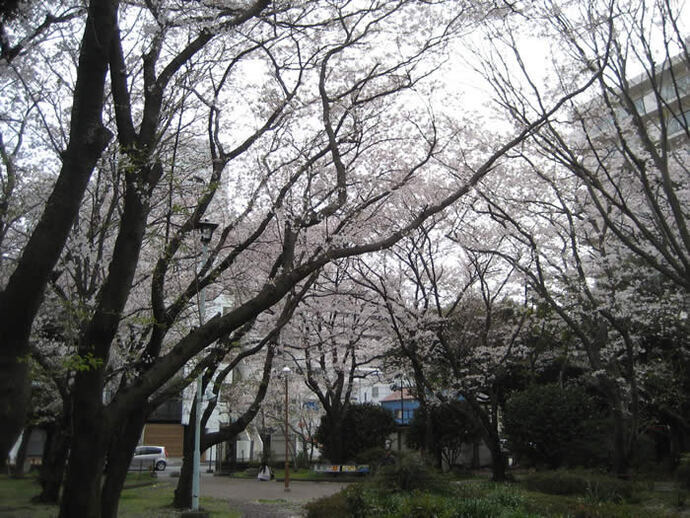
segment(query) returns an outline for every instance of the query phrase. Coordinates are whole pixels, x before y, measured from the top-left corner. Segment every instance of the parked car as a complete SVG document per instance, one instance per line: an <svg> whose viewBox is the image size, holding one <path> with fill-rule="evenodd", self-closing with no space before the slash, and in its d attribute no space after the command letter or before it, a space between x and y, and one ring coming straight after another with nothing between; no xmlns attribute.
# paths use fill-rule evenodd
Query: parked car
<svg viewBox="0 0 690 518"><path fill-rule="evenodd" d="M164 446L139 446L135 448L130 467L134 469L149 469L153 468L156 471L165 471L167 464L167 459L168 455Z"/></svg>

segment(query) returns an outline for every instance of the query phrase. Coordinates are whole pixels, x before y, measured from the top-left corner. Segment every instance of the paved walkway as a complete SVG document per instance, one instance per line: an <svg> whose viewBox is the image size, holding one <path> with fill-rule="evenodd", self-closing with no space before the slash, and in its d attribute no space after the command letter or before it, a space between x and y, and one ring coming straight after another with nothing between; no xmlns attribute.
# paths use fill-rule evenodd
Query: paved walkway
<svg viewBox="0 0 690 518"><path fill-rule="evenodd" d="M203 473L200 482L201 496L207 496L228 501L231 507L242 511L244 518L295 518L303 516L303 505L309 501L331 495L345 488L349 484L342 482L321 482L291 481L289 492L284 491L284 482L270 481L262 482L255 479L239 479ZM171 477L170 481L175 484L177 479Z"/></svg>

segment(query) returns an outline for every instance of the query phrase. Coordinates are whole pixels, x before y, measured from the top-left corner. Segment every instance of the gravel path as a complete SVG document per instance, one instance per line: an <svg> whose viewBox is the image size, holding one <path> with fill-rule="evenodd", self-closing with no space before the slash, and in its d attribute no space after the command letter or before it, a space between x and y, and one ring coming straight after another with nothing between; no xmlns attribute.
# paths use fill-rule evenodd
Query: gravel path
<svg viewBox="0 0 690 518"><path fill-rule="evenodd" d="M303 505L309 501L333 494L347 487L348 483L336 482L321 482L291 481L289 493L285 491L283 482L271 481L263 482L253 479L239 479L203 473L200 482L201 496L207 496L227 501L232 508L240 510L245 518L298 518L303 516ZM169 478L170 482L175 484L177 479Z"/></svg>

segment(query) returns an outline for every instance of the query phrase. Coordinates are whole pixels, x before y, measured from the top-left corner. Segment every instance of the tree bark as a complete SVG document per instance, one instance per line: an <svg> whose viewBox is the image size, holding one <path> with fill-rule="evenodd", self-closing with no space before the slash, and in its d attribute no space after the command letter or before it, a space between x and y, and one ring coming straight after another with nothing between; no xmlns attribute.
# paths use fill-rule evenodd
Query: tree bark
<svg viewBox="0 0 690 518"><path fill-rule="evenodd" d="M185 426L183 438L183 460L179 479L174 494L173 506L178 509L190 509L192 504L192 485L193 463L194 437L194 429L190 426ZM190 424L194 418L195 407L190 414Z"/></svg>
<svg viewBox="0 0 690 518"><path fill-rule="evenodd" d="M472 452L471 469L478 469L480 466L480 443L478 440L474 440L472 444Z"/></svg>
<svg viewBox="0 0 690 518"><path fill-rule="evenodd" d="M472 396L465 395L465 399L468 404L469 410L467 415L477 426L481 433L483 439L491 454L492 462L492 480L496 482L501 482L509 480L507 473L507 458L501 448L500 439L495 422L491 420L488 414Z"/></svg>
<svg viewBox="0 0 690 518"><path fill-rule="evenodd" d="M0 327L0 423L0 462L5 462L8 453L24 425L30 393L28 374L28 340L32 324L40 306L45 287L64 247L69 232L78 212L81 200L95 165L113 135L104 127L101 119L104 102L105 79L108 66L108 57L118 9L118 0L92 0L89 5L80 54L71 115L70 140L64 153L61 171L39 221L23 251L22 255L4 290L0 294L0 313L2 320Z"/></svg>
<svg viewBox="0 0 690 518"><path fill-rule="evenodd" d="M619 397L610 397L611 404L612 416L614 423L612 440L613 444L612 470L618 477L625 478L628 476L629 462L629 452L627 448L628 443L627 438L628 426L620 406L620 402Z"/></svg>
<svg viewBox="0 0 690 518"><path fill-rule="evenodd" d="M63 418L50 425L46 431L47 433L42 462L39 474L39 482L42 489L40 494L36 496L33 500L39 503L49 503L58 504L59 494L63 482L69 448L70 435L68 420Z"/></svg>
<svg viewBox="0 0 690 518"><path fill-rule="evenodd" d="M503 452L498 441L490 441L489 448L492 458L492 481L497 482L503 482L511 479L506 473L507 469L507 458Z"/></svg>
<svg viewBox="0 0 690 518"><path fill-rule="evenodd" d="M25 471L24 467L26 460L30 438L34 428L33 426L27 426L24 430L17 452L15 461L15 465L12 471L12 476L16 478L21 478L25 475Z"/></svg>
<svg viewBox="0 0 690 518"><path fill-rule="evenodd" d="M131 413L125 422L113 436L109 446L105 479L101 493L101 518L117 518L119 501L135 448L139 441L144 424L149 413L147 407L144 405Z"/></svg>
<svg viewBox="0 0 690 518"><path fill-rule="evenodd" d="M59 517L64 518L99 518L101 509L101 482L111 427L111 423L106 421L102 402L103 384L103 369L94 369L79 373L76 377L73 392L73 431L66 478Z"/></svg>

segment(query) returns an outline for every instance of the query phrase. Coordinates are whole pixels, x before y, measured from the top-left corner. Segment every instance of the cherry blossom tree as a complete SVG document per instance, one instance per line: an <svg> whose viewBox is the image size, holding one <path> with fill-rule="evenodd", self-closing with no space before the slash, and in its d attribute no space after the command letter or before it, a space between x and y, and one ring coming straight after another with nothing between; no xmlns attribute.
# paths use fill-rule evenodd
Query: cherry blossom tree
<svg viewBox="0 0 690 518"><path fill-rule="evenodd" d="M361 282L377 294L386 310L391 333L395 338L396 347L412 373L416 388L415 392L423 412L429 417L434 403L453 400L460 396L466 403L462 407L480 432L492 455L494 479L505 480L507 461L501 447L498 425L498 410L503 398L503 377L508 371L509 363L523 356L522 332L529 313L520 303L520 293L512 293L513 273L510 268L504 269L489 255L479 254L457 246L453 249L449 240L444 244L442 228L448 230L446 222L436 228L432 225L422 226L414 236L400 243L389 252L398 262L388 259L381 262L383 266L378 269L370 264L363 266ZM433 452L433 424L429 418L426 424L426 451ZM464 259L461 263L445 258L453 254Z"/></svg>
<svg viewBox="0 0 690 518"><path fill-rule="evenodd" d="M0 458L4 459L23 425L29 391L26 361L21 360L28 352L28 341L32 323L37 313L45 287L62 250L93 168L113 135L102 123L109 46L114 34L117 2L95 2L85 15L86 20L79 53L79 65L71 97L73 101L67 134L71 136L61 149L60 170L39 220L31 230L29 239L21 245L21 255L14 264L0 294L0 309L3 315L3 323L0 327L0 371L0 391L2 419L5 425L0 436ZM22 129L33 103L25 102L24 118L12 118L16 140L7 140L3 129L3 142L0 147L4 166L2 214L3 226L14 218L8 219L6 211L21 181L16 175L21 170L16 154L26 130ZM15 57L41 34L54 27L53 18L70 20L74 15L67 10L55 16L49 11L44 22L18 31L18 41L10 43L5 20L2 25L2 42L3 60L8 61ZM21 80L26 75L20 73L18 79L3 73L10 83Z"/></svg>
<svg viewBox="0 0 690 518"><path fill-rule="evenodd" d="M109 171L113 184L105 199L91 198L105 214L114 207L103 246L80 225L90 252L101 250L98 267L74 342L74 358L89 368L76 371L71 395L73 436L60 516L114 516L127 454L131 452L157 393L193 358L268 311L330 262L388 248L428 219L443 212L467 194L510 151L596 78L596 71L546 110L501 142L473 153L466 165L450 168L436 161L449 134L421 104L448 40L486 14L485 5L404 0L371 4L314 2L297 5L259 1L232 5L222 2L197 3L92 1L86 10L60 24L59 42L67 51L48 68L55 84L70 91L71 110L42 111L37 130L55 162L55 180L36 224L22 220L29 227L0 295L2 359L0 376L3 417L2 447L12 442L23 422L27 375L22 358L28 351L29 334L46 288L77 220L87 188L98 184L94 171ZM227 292L232 301L227 311L190 330L197 296L205 289ZM193 230L211 213L222 220L206 259L196 271L201 248ZM24 60L47 47L22 47L12 61ZM16 70L17 84L30 93L24 72ZM398 37L401 23L416 37ZM489 15L501 17L510 11L496 8ZM104 152L115 135L112 155ZM6 141L8 151L18 143Z"/></svg>
<svg viewBox="0 0 690 518"><path fill-rule="evenodd" d="M518 124L538 113L549 95L560 95L580 73L601 65L602 71L588 101L573 102L566 117L545 125L516 155L514 166L505 170L503 180L483 188L481 214L499 223L503 236L501 242L475 244L475 250L487 251L491 248L524 274L533 289L557 312L576 337L588 365L593 384L606 396L614 422L613 469L625 473L641 426L640 361L642 329L678 304L686 306L687 280L686 212L681 208L687 190L684 135L687 131L681 100L685 96L681 70L687 71L687 57L677 5L642 1L634 3L591 3L581 9L555 10L556 2L532 16L563 43L552 57L554 65L550 71L562 87L548 92L521 58L519 41L509 36L496 45L504 55L514 55L518 74L508 77L506 61L485 64L485 71L492 77L498 100ZM648 289L654 270L676 287L662 295Z"/></svg>
<svg viewBox="0 0 690 518"><path fill-rule="evenodd" d="M347 261L324 268L320 278L297 312L288 332L283 336L285 352L293 359L294 370L304 379L304 383L317 398L329 424L328 447L331 462L344 462L347 437L343 432L342 425L351 405L354 390L359 382L372 372L372 366L378 365L387 351L388 342L382 337L379 327L380 318L362 290L348 280Z"/></svg>
<svg viewBox="0 0 690 518"><path fill-rule="evenodd" d="M299 293L289 294L276 320L271 326L264 322L258 325L256 320L250 322L223 340L228 344L211 349L195 368L195 372L203 372L202 381L202 392L214 394L203 410L200 421L200 451L206 451L215 445L235 439L255 419L268 392L281 329L288 323L301 299L311 286L311 281L304 284ZM178 508L190 509L192 501L192 480L194 441L194 434L192 426L186 426L183 443L183 463L174 498L173 505ZM232 405L231 411L234 416L233 421L215 432L206 432L206 426L221 397ZM156 400L163 401L172 394L179 393L179 389L197 376L189 376L179 383L168 387L156 395ZM241 363L250 361L264 360L253 369L260 374L256 380L241 379L241 373L250 371ZM194 423L198 409L195 398L190 411L189 422ZM242 385L237 389L227 388L226 380L232 372L234 385ZM261 335L257 336L257 326L269 329ZM250 381L256 383L254 388Z"/></svg>

